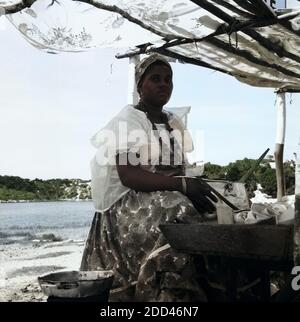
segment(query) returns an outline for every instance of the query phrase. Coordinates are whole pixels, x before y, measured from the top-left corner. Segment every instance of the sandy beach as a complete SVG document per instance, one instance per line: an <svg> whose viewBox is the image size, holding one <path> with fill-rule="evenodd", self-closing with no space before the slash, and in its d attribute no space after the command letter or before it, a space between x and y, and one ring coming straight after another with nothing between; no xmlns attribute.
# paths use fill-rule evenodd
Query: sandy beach
<svg viewBox="0 0 300 322"><path fill-rule="evenodd" d="M41 241L32 241L31 244L25 246L18 244L0 246L0 302L42 302L47 300L47 297L42 293L38 283L37 277L53 272L63 270L78 270L80 265L81 258L84 246L84 240L66 240L61 242Z"/></svg>

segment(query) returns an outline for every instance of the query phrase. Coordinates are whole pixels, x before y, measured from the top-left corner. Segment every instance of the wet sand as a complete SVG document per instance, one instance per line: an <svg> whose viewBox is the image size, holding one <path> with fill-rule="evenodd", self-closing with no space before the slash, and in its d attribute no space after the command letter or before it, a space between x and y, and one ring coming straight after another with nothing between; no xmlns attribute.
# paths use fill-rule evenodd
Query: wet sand
<svg viewBox="0 0 300 322"><path fill-rule="evenodd" d="M42 276L49 273L64 270L79 270L84 244L83 240L79 241L67 240L66 241L52 242L33 241L27 245L13 244L0 246L0 302L42 302L47 300L47 297L42 293L37 280L38 276Z"/></svg>

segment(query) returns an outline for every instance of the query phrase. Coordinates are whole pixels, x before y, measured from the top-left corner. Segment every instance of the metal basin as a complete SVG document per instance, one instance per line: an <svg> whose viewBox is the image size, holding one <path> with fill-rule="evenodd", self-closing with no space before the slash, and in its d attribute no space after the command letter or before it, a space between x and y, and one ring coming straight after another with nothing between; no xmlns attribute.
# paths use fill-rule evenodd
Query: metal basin
<svg viewBox="0 0 300 322"><path fill-rule="evenodd" d="M108 295L113 282L114 274L113 276L113 271L63 271L45 275L38 278L39 284L44 294L49 297L62 298L67 298L72 299L77 298L100 297L104 295Z"/></svg>

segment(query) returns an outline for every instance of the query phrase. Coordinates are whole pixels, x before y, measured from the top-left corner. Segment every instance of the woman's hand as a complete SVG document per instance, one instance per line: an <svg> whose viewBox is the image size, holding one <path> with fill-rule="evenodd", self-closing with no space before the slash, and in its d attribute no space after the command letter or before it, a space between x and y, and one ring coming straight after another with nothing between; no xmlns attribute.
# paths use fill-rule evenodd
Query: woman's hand
<svg viewBox="0 0 300 322"><path fill-rule="evenodd" d="M215 209L216 209L214 205L211 201L217 202L218 200L216 196L212 193L208 185L204 182L195 178L186 178L187 187L187 191L186 195L192 202L195 207L198 211L200 213L210 212L210 213L215 211Z"/></svg>

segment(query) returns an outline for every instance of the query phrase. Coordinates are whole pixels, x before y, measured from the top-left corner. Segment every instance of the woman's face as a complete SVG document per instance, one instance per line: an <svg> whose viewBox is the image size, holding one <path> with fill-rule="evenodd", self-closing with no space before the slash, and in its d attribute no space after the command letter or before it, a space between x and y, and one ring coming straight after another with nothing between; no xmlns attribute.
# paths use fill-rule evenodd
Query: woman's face
<svg viewBox="0 0 300 322"><path fill-rule="evenodd" d="M172 72L170 68L163 64L159 65L153 64L146 72L140 85L139 88L140 95L143 102L156 107L161 107L165 105L169 100L171 96L173 88L172 76Z"/></svg>

